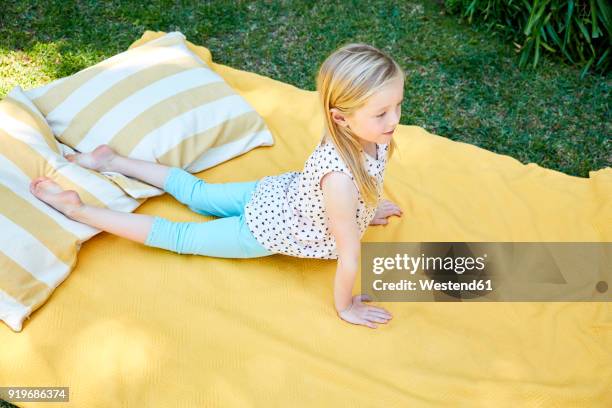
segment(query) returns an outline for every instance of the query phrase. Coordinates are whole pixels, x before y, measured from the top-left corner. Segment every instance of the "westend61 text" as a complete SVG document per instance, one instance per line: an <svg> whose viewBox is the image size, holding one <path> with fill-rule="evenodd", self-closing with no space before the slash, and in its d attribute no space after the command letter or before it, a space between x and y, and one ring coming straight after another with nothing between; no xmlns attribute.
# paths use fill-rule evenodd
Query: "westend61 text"
<svg viewBox="0 0 612 408"><path fill-rule="evenodd" d="M417 288L417 283L413 281L403 280L396 282L384 282L380 279L373 282L373 288L378 291L385 290L410 291L421 290L451 291L455 290L470 291L481 291L485 290L492 291L492 287L491 280L474 280L470 282L454 282L450 281L444 282L428 279L429 280L419 279L418 282L420 287Z"/></svg>

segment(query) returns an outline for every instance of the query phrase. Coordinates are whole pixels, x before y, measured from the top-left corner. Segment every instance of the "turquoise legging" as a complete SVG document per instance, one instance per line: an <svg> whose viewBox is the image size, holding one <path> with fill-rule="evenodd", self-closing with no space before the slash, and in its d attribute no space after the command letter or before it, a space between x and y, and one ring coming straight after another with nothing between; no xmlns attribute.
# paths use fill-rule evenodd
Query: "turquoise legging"
<svg viewBox="0 0 612 408"><path fill-rule="evenodd" d="M201 214L224 217L205 222L173 222L156 216L150 232L144 245L165 249L182 254L194 254L226 258L253 258L274 255L257 241L248 228L244 216L244 208L259 181L245 182L209 183L177 167L171 167L164 185L164 190L194 211Z"/></svg>

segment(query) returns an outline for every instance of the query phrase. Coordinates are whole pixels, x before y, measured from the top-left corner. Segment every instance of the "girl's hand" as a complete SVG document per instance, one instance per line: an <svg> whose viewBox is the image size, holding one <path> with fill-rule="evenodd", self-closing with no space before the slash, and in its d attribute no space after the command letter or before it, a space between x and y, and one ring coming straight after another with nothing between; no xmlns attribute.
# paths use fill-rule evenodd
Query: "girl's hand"
<svg viewBox="0 0 612 408"><path fill-rule="evenodd" d="M385 199L380 201L375 215L369 225L381 225L388 224L387 218L393 215L398 215L396 216L401 217L403 213L399 206L398 206L389 200Z"/></svg>
<svg viewBox="0 0 612 408"><path fill-rule="evenodd" d="M344 320L350 323L366 326L372 328L377 328L376 323L387 323L393 316L385 309L373 306L364 305L361 301L370 301L372 300L370 296L366 294L360 294L352 297L352 303L348 308L338 313L339 316Z"/></svg>

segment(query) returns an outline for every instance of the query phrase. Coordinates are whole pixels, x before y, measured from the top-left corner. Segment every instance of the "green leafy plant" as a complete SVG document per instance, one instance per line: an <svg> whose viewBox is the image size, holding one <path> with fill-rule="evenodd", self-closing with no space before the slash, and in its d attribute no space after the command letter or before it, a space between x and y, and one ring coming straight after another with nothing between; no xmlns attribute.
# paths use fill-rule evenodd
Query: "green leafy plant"
<svg viewBox="0 0 612 408"><path fill-rule="evenodd" d="M583 66L579 78L583 78L590 69L604 73L609 73L611 56L612 8L608 0L486 0L445 0L444 7L451 14L459 14L462 20L466 18L470 24L474 21L482 21L488 30L495 30L513 41L519 54L519 67L525 67L530 61L535 69L543 53L558 54L565 61Z"/></svg>

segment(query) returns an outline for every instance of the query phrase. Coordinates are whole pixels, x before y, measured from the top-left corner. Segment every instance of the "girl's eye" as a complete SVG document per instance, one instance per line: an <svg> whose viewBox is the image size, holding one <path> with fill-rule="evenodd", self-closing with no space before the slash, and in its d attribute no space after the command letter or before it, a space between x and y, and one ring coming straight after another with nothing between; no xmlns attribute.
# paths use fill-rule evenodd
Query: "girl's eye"
<svg viewBox="0 0 612 408"><path fill-rule="evenodd" d="M387 112L384 112L376 116L379 117L385 116L383 115Z"/></svg>

